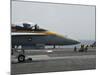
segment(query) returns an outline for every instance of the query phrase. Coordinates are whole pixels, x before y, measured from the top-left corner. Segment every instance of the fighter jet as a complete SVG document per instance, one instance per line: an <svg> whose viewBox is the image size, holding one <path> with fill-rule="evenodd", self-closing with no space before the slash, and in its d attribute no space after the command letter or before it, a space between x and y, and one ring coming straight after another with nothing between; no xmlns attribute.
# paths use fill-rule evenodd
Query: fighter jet
<svg viewBox="0 0 100 75"><path fill-rule="evenodd" d="M77 41L69 38L66 38L63 36L54 32L49 31L45 29L39 28L40 27L36 24L33 26L31 26L31 25L27 23L23 23L23 26L16 25L11 27L11 32L12 30L11 34L11 38L12 38L11 42L12 44L12 48L14 48L16 46L20 46L21 44L22 48L27 48L25 47L30 48L30 47L33 48L43 48L47 45L50 45L51 47L51 45L55 47L55 45L73 45L81 43Z"/></svg>

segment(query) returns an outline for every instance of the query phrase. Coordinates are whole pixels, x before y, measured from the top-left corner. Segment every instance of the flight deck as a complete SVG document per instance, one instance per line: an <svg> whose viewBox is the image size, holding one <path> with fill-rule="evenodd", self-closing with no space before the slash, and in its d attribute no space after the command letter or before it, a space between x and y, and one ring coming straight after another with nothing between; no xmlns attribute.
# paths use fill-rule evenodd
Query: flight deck
<svg viewBox="0 0 100 75"><path fill-rule="evenodd" d="M17 60L18 59L13 59L13 58L12 56L12 61L11 65L12 64L11 68L12 72L11 74L13 75L18 74L36 73L50 72L63 71L68 71L79 70L83 70L96 69L96 49L94 48L89 48L87 52L77 52L79 51L75 52L74 53L73 48L65 48L61 49L48 49L40 50L42 49L36 50L28 50L25 52L27 56L27 60L24 62L19 63ZM32 60L28 60L28 58L32 58Z"/></svg>

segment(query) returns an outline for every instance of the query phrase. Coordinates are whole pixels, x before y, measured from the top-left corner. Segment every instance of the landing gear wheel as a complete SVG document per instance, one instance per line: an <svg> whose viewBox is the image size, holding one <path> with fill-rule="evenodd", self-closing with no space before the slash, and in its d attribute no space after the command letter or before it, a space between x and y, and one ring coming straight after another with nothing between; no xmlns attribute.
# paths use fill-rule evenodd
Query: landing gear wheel
<svg viewBox="0 0 100 75"><path fill-rule="evenodd" d="M19 63L20 62L24 62L25 60L25 56L23 55L19 55L18 58Z"/></svg>

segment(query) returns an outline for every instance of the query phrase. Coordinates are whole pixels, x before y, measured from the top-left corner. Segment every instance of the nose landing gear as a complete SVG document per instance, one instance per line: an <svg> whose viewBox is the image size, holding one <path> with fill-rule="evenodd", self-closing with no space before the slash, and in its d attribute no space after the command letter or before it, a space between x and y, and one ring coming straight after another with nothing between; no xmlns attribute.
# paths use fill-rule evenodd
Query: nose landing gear
<svg viewBox="0 0 100 75"><path fill-rule="evenodd" d="M21 54L21 55L18 56L18 61L20 62L24 62L25 60L25 56Z"/></svg>

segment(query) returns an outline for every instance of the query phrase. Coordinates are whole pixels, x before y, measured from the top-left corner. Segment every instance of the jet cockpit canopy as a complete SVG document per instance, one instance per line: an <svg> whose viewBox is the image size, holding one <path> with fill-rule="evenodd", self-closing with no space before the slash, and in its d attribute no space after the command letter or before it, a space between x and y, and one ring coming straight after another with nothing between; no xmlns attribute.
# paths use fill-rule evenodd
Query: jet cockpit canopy
<svg viewBox="0 0 100 75"><path fill-rule="evenodd" d="M23 23L23 27L26 28L32 28L31 24L25 23Z"/></svg>
<svg viewBox="0 0 100 75"><path fill-rule="evenodd" d="M23 23L20 25L16 25L13 27L12 25L12 29L19 31L38 31L36 32L41 31L47 31L47 30L40 28L39 27L36 23L33 27L32 24L27 23Z"/></svg>

